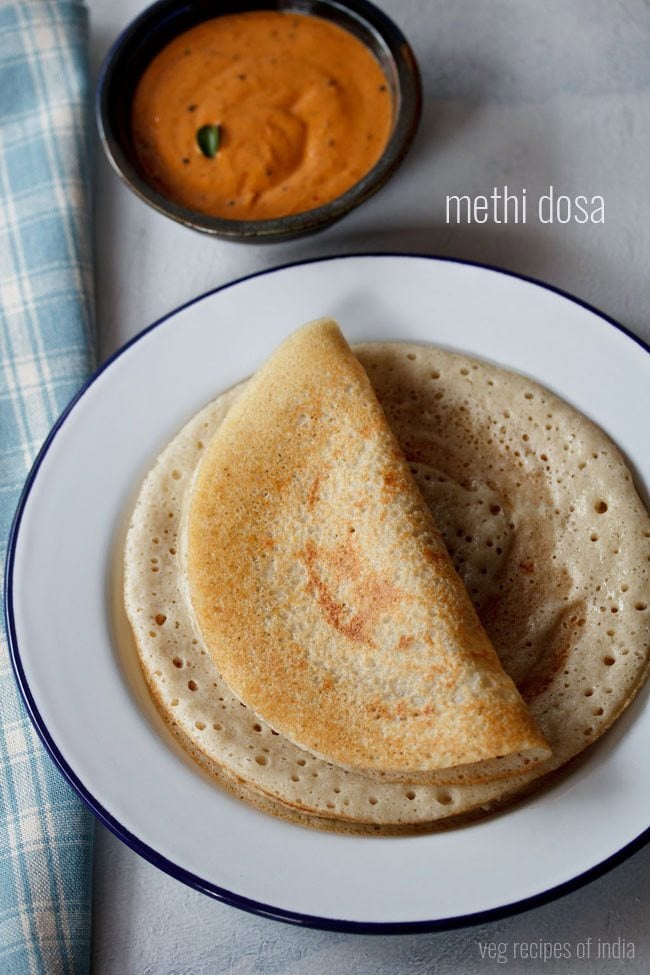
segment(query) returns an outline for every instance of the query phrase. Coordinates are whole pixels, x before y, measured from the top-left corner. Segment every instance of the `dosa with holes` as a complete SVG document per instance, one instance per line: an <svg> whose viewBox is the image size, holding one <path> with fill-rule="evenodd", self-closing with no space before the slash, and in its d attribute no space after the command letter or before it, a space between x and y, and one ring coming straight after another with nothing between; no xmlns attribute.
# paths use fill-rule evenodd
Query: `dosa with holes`
<svg viewBox="0 0 650 975"><path fill-rule="evenodd" d="M602 431L569 405L527 378L468 357L426 346L382 343L357 346L354 351L369 377L491 641L553 749L553 757L516 777L478 784L415 785L379 780L326 762L289 741L238 700L222 678L195 630L183 594L179 549L184 498L206 446L245 387L226 392L192 419L163 450L144 481L130 522L125 551L125 600L145 680L163 718L186 750L220 782L261 809L318 828L388 832L432 828L487 814L539 786L604 733L635 695L647 673L649 650L648 582L650 522L622 456Z"/></svg>
<svg viewBox="0 0 650 975"><path fill-rule="evenodd" d="M188 598L200 636L224 680L240 700L291 741L331 763L404 781L480 781L511 773L549 757L550 751L484 631L366 374L333 320L322 319L303 327L285 341L258 372L206 448L191 488L184 545Z"/></svg>

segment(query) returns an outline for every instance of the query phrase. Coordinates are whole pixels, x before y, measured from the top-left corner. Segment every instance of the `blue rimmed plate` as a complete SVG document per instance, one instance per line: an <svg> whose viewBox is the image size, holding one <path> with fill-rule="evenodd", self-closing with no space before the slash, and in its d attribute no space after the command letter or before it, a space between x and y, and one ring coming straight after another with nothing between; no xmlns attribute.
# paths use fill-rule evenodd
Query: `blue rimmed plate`
<svg viewBox="0 0 650 975"><path fill-rule="evenodd" d="M304 321L326 314L338 319L350 341L394 339L429 342L464 351L530 375L594 419L624 450L643 493L650 483L647 417L650 413L650 360L642 346L599 313L547 287L486 267L425 257L377 255L338 258L292 265L241 280L196 300L145 331L102 367L58 423L39 456L22 498L12 533L7 568L6 607L14 666L33 720L56 761L93 810L130 846L179 879L235 905L286 920L330 928L387 932L459 925L530 906L579 884L635 849L647 838L650 803L647 746L650 729L649 693L643 692L615 726L574 769L551 786L505 813L464 828L415 837L367 838L318 833L264 815L218 789L171 744L143 690L138 669L120 635L119 615L113 607L123 522L143 474L162 446L192 414L218 393L254 371L277 344ZM534 836L553 837L553 843L535 844Z"/></svg>

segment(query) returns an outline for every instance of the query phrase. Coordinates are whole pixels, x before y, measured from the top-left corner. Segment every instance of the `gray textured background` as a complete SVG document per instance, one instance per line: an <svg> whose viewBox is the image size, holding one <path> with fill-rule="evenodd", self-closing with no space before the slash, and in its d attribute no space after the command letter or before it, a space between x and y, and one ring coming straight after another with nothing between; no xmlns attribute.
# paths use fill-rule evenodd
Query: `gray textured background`
<svg viewBox="0 0 650 975"><path fill-rule="evenodd" d="M153 213L119 184L98 149L97 240L98 317L103 354L108 354L141 328L195 295L254 270L305 257L365 250L410 250L482 260L535 276L577 294L650 341L648 262L650 248L648 170L650 155L650 5L642 0L380 0L412 41L422 70L425 93L423 121L412 152L392 182L362 208L331 229L305 241L260 247L219 243L186 230ZM278 975L393 975L429 973L564 975L640 975L650 969L649 848L587 887L546 906L480 927L408 937L366 937L301 930L243 914L199 895L154 869L98 826L95 870L93 972L97 975L212 975L219 973ZM445 196L449 193L486 193L505 183L518 191L525 185L532 200L551 183L559 193L605 196L605 225L501 225L445 226ZM482 961L478 943L529 941L582 942L593 938L590 961ZM141 0L90 0L95 64L120 30L143 5ZM599 960L595 955L597 940L635 942L635 960ZM552 837L531 836L531 848L554 842Z"/></svg>

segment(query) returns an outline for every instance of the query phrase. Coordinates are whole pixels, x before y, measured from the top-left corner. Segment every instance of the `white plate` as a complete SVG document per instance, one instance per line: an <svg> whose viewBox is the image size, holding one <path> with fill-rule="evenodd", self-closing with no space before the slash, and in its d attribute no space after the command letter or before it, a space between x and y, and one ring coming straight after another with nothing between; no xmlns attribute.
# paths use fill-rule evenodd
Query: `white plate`
<svg viewBox="0 0 650 975"><path fill-rule="evenodd" d="M244 279L184 307L139 336L103 367L60 421L38 459L21 502L10 545L6 607L15 669L34 722L57 762L97 815L133 848L176 877L239 906L296 922L349 930L396 931L466 923L529 906L571 888L640 845L649 826L650 786L647 763L650 718L649 693L643 692L613 730L562 781L509 811L463 829L416 837L362 838L319 833L267 817L221 791L172 747L139 689L137 671L120 660L113 636L110 597L116 539L146 468L174 432L215 394L253 372L287 334L307 320L327 314L339 320L349 340L400 339L435 343L474 354L534 377L598 422L628 455L641 486L650 484L647 419L650 414L650 360L641 345L592 309L535 283L480 266L420 257L382 255L347 257L290 266Z"/></svg>

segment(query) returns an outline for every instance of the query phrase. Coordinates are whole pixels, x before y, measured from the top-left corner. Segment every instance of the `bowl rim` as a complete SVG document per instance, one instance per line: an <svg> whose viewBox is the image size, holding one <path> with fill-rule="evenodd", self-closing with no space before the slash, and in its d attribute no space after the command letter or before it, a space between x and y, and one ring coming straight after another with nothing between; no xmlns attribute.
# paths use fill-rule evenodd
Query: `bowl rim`
<svg viewBox="0 0 650 975"><path fill-rule="evenodd" d="M412 48L402 31L386 13L369 0L318 0L316 5L305 0L260 0L259 10L293 11L305 15L328 18L324 13L328 8L342 13L355 20L374 36L393 62L396 91L396 107L393 129L379 159L359 181L339 196L316 208L289 215L259 220L236 220L208 215L185 207L170 200L151 186L140 174L129 158L111 121L111 97L114 80L122 58L132 42L150 26L177 8L194 6L192 0L157 0L129 22L113 43L100 68L95 93L95 115L102 147L114 171L136 196L160 213L187 227L225 239L255 242L286 240L324 229L361 204L384 185L402 162L414 140L422 112L422 85L420 71ZM201 10L200 21L236 12L206 9Z"/></svg>

